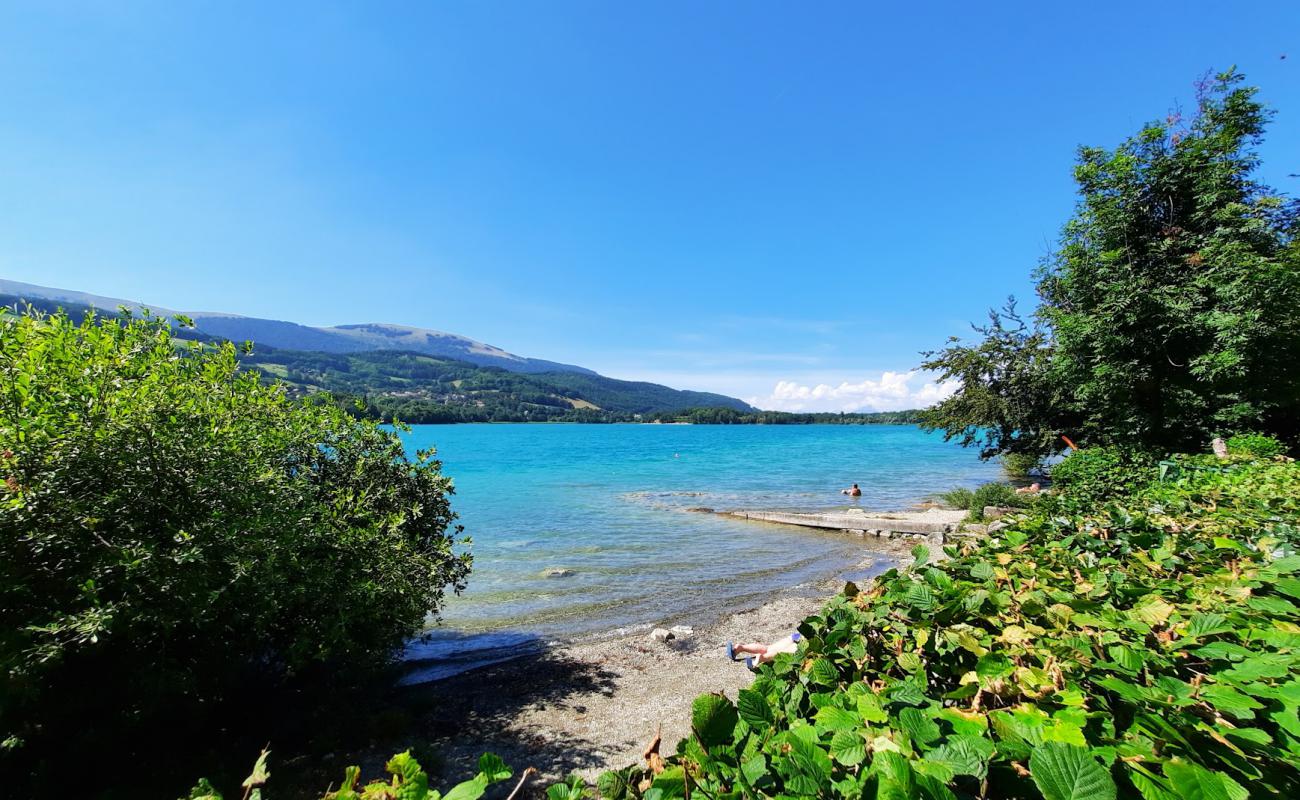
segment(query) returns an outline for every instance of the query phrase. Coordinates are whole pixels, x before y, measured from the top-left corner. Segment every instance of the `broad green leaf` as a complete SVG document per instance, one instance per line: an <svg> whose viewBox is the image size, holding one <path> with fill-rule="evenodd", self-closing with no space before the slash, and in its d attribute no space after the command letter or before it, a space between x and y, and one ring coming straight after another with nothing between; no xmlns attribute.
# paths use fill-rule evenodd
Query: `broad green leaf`
<svg viewBox="0 0 1300 800"><path fill-rule="evenodd" d="M1256 655L1256 652L1231 642L1212 642L1192 650L1200 658L1223 660L1240 660Z"/></svg>
<svg viewBox="0 0 1300 800"><path fill-rule="evenodd" d="M1220 711L1240 719L1250 719L1254 717L1253 710L1264 707L1261 703L1229 686L1221 684L1214 684L1201 688L1200 697L1213 705Z"/></svg>
<svg viewBox="0 0 1300 800"><path fill-rule="evenodd" d="M1008 675L1014 670L1014 665L1008 657L1002 654L990 653L979 658L976 665L976 672L979 677L985 679L994 679Z"/></svg>
<svg viewBox="0 0 1300 800"><path fill-rule="evenodd" d="M988 728L988 720L984 715L978 712L965 711L954 707L945 707L939 711L938 718L947 721L952 725L955 734L970 734L981 737Z"/></svg>
<svg viewBox="0 0 1300 800"><path fill-rule="evenodd" d="M751 786L759 783L767 776L768 768L766 759L761 753L743 761L741 766L741 770L744 776L749 782Z"/></svg>
<svg viewBox="0 0 1300 800"><path fill-rule="evenodd" d="M737 705L739 717L756 730L766 730L774 722L774 715L771 707L765 695L752 689L742 689L738 692Z"/></svg>
<svg viewBox="0 0 1300 800"><path fill-rule="evenodd" d="M488 784L481 774L474 778L456 785L443 796L440 800L478 800L486 791ZM427 791L427 776L421 781L408 784L396 795L403 800L423 800ZM566 798L570 796L566 788ZM548 798L552 796L548 788Z"/></svg>
<svg viewBox="0 0 1300 800"><path fill-rule="evenodd" d="M933 607L934 603L933 595L931 589L927 584L920 582L913 582L908 586L906 595L908 604L922 610L929 610Z"/></svg>
<svg viewBox="0 0 1300 800"><path fill-rule="evenodd" d="M926 701L926 696L920 687L909 681L905 681L896 684L886 690L890 703L899 703L916 706L924 705Z"/></svg>
<svg viewBox="0 0 1300 800"><path fill-rule="evenodd" d="M833 686L839 683L839 672L830 660L823 658L819 658L814 661L808 674L811 683L822 686Z"/></svg>
<svg viewBox="0 0 1300 800"><path fill-rule="evenodd" d="M1154 779L1143 773L1131 768L1127 775L1144 800L1180 800L1179 796L1173 793L1165 784L1159 783Z"/></svg>
<svg viewBox="0 0 1300 800"><path fill-rule="evenodd" d="M485 753L478 759L478 766L479 774L483 776L488 784L496 783L511 777L512 771L499 756L489 753Z"/></svg>
<svg viewBox="0 0 1300 800"><path fill-rule="evenodd" d="M973 736L955 736L925 754L925 760L941 764L955 774L972 776L981 780L986 777L988 761L993 751L993 744L986 739ZM982 742L987 743L987 750L980 747Z"/></svg>
<svg viewBox="0 0 1300 800"><path fill-rule="evenodd" d="M1295 616L1300 615L1300 608L1288 601L1278 597L1269 596L1251 597L1246 603L1253 609L1262 611L1268 614L1286 616Z"/></svg>
<svg viewBox="0 0 1300 800"><path fill-rule="evenodd" d="M913 742L923 745L931 742L939 738L941 732L937 723L918 708L907 707L900 710L898 714L898 725L900 729L907 733Z"/></svg>
<svg viewBox="0 0 1300 800"><path fill-rule="evenodd" d="M737 708L725 697L719 694L708 694L697 697L692 706L692 728L696 736L704 747L709 748L729 743L738 720Z"/></svg>
<svg viewBox="0 0 1300 800"><path fill-rule="evenodd" d="M1045 800L1116 800L1117 788L1109 772L1084 748L1056 742L1047 742L1035 748L1030 758L1029 767L1033 781L1042 793Z"/></svg>
<svg viewBox="0 0 1300 800"><path fill-rule="evenodd" d="M597 789L601 800L624 800L629 797L630 786L624 773L610 770L601 774L597 781Z"/></svg>
<svg viewBox="0 0 1300 800"><path fill-rule="evenodd" d="M1146 595L1128 612L1130 617L1152 626L1161 626L1166 622L1175 609L1171 604L1158 595Z"/></svg>
<svg viewBox="0 0 1300 800"><path fill-rule="evenodd" d="M818 711L814 717L815 724L818 731L832 731L851 730L859 728L863 722L856 713L833 706L826 706Z"/></svg>
<svg viewBox="0 0 1300 800"><path fill-rule="evenodd" d="M1177 795L1183 800L1243 800L1249 795L1240 785L1220 773L1213 772L1197 764L1177 760L1164 763L1164 772Z"/></svg>
<svg viewBox="0 0 1300 800"><path fill-rule="evenodd" d="M881 723L888 721L888 714L884 711L879 697L871 692L857 696L857 711L865 721L871 723Z"/></svg>
<svg viewBox="0 0 1300 800"><path fill-rule="evenodd" d="M924 545L919 544L912 548L911 553L914 560L912 565L913 569L918 569L929 561L930 552L929 548Z"/></svg>
<svg viewBox="0 0 1300 800"><path fill-rule="evenodd" d="M1107 648L1107 652L1113 662L1127 672L1135 674L1141 671L1144 665L1142 657L1135 651L1122 645L1112 645Z"/></svg>
<svg viewBox="0 0 1300 800"><path fill-rule="evenodd" d="M866 742L861 733L855 730L840 730L835 733L830 744L830 754L834 760L846 766L851 766L861 763L866 758Z"/></svg>
<svg viewBox="0 0 1300 800"><path fill-rule="evenodd" d="M1280 678L1285 676L1290 672L1294 659L1286 655L1273 653L1256 656L1246 659L1236 666L1218 674L1235 681L1245 682L1265 678Z"/></svg>
<svg viewBox="0 0 1300 800"><path fill-rule="evenodd" d="M661 800L671 800L671 798L684 798L686 793L684 769L680 766L669 766L665 771L654 777L652 788L661 791Z"/></svg>
<svg viewBox="0 0 1300 800"><path fill-rule="evenodd" d="M1232 627L1225 616L1215 613L1195 614L1189 621L1186 632L1187 637L1199 638L1220 633L1231 631Z"/></svg>

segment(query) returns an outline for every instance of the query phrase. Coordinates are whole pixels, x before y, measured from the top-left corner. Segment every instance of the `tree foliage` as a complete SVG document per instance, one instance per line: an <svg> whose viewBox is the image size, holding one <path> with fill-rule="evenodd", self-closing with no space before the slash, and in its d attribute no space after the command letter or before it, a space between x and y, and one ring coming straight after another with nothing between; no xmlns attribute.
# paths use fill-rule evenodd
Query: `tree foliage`
<svg viewBox="0 0 1300 800"><path fill-rule="evenodd" d="M1230 71L1202 84L1195 116L1186 123L1177 115L1148 126L1113 150L1083 147L1074 173L1080 196L1074 217L1064 227L1059 248L1037 271L1039 307L1031 324L1013 313L998 313L977 344L954 343L928 356L924 366L962 384L960 391L925 414L925 424L967 444L981 444L984 455L1061 450L1058 434L1066 434L1081 444L1117 444L1167 452L1200 449L1217 433L1253 430L1274 434L1294 445L1300 432L1300 258L1300 209L1253 178L1260 161L1255 151L1270 115L1237 73Z"/></svg>
<svg viewBox="0 0 1300 800"><path fill-rule="evenodd" d="M155 318L109 318L0 314L0 673L0 735L22 755L42 742L68 745L89 734L101 747L117 728L133 725L171 704L212 703L313 670L337 675L386 661L438 606L447 587L459 590L470 568L470 556L457 550L458 527L448 501L452 486L429 451L409 461L397 436L369 422L354 420L330 404L299 405L239 366L235 346L176 341L166 322Z"/></svg>

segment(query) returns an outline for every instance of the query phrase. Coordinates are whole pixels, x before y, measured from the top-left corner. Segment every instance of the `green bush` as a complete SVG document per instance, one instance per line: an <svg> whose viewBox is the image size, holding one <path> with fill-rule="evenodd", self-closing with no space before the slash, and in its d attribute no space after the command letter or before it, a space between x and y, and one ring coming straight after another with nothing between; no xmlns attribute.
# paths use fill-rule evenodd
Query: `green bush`
<svg viewBox="0 0 1300 800"><path fill-rule="evenodd" d="M108 748L120 728L139 725L159 709L209 707L307 672L343 677L386 662L441 604L446 587L460 588L470 568L470 556L454 551L459 533L448 501L452 488L429 451L409 461L396 433L351 418L333 404L298 405L251 373L239 373L235 347L175 341L166 322L151 317L107 319L5 314L0 319L0 549L0 737L12 759L45 741L47 758Z"/></svg>
<svg viewBox="0 0 1300 800"><path fill-rule="evenodd" d="M977 521L983 519L984 508L990 506L999 507L1022 508L1028 507L1031 499L1025 495L1017 493L1014 487L1003 483L986 483L975 490L972 494L967 508L970 512L970 519Z"/></svg>
<svg viewBox="0 0 1300 800"><path fill-rule="evenodd" d="M1146 454L1114 447L1095 447L1074 451L1051 468L1052 486L1056 502L1077 510L1087 508L1119 498L1127 497L1156 479L1155 460Z"/></svg>
<svg viewBox="0 0 1300 800"><path fill-rule="evenodd" d="M1010 477L1020 479L1027 478L1038 473L1041 468L1042 459L1039 455L1026 453L1005 453L1000 457L1004 470Z"/></svg>
<svg viewBox="0 0 1300 800"><path fill-rule="evenodd" d="M916 547L911 565L885 573L865 592L851 586L798 628L803 638L797 653L780 655L732 699L707 694L694 701L691 733L658 775L637 766L601 777L605 798L766 797L1085 800L1300 797L1300 465L1258 461L1227 473L1203 473L1176 484L1157 484L1119 504L1085 514L1031 513L994 538L945 548L947 559L931 563L927 548Z"/></svg>
<svg viewBox="0 0 1300 800"><path fill-rule="evenodd" d="M954 509L969 510L972 504L973 494L973 490L963 487L957 487L949 491L944 492L939 495L940 500L946 505Z"/></svg>
<svg viewBox="0 0 1300 800"><path fill-rule="evenodd" d="M1280 441L1273 437L1260 434L1242 434L1230 437L1226 442L1227 449L1230 455L1250 456L1257 458L1271 458L1285 453L1286 448Z"/></svg>

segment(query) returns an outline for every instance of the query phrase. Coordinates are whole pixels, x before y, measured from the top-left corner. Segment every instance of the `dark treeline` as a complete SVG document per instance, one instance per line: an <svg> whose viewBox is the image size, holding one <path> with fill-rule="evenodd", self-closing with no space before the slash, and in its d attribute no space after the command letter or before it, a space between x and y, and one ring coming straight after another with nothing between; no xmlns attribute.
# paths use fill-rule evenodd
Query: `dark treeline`
<svg viewBox="0 0 1300 800"><path fill-rule="evenodd" d="M832 412L826 413L797 413L774 411L741 412L733 409L712 407L708 408L694 408L679 412L651 414L646 421L667 423L682 422L697 424L762 424L785 425L816 424L916 424L919 420L920 410L861 413Z"/></svg>

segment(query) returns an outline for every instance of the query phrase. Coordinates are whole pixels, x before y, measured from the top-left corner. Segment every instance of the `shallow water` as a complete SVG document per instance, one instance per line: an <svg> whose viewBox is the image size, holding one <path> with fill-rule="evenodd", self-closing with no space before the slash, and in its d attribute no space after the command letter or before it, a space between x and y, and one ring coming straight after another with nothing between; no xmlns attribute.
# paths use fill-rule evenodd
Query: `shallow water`
<svg viewBox="0 0 1300 800"><path fill-rule="evenodd" d="M408 649L420 679L439 677L561 639L588 637L674 624L708 624L727 612L757 605L772 593L846 574L864 558L863 540L839 533L738 521L687 509L782 508L805 510L837 508L897 509L952 486L973 486L1000 477L1000 468L913 426L724 426L535 424L418 426L404 436L410 450L434 445L457 489L452 505L473 541L474 569L465 594L449 599L430 638ZM838 491L856 481L864 494L848 499ZM567 571L563 576L546 576L549 570Z"/></svg>

